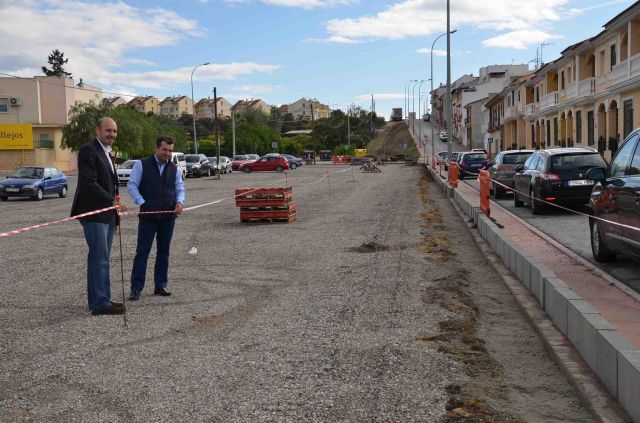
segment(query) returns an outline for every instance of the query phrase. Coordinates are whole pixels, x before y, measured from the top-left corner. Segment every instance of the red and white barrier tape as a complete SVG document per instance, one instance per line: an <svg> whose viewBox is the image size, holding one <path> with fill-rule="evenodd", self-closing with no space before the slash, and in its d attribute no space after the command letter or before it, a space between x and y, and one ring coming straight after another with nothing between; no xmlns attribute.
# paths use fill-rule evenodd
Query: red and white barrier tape
<svg viewBox="0 0 640 423"><path fill-rule="evenodd" d="M27 227L23 228L2 233L0 233L0 238L5 238L10 236L20 234L32 230L37 229L56 224L70 221L89 216L97 214L116 209L117 206L110 207L92 211L78 215L65 218L54 221L48 222Z"/></svg>
<svg viewBox="0 0 640 423"><path fill-rule="evenodd" d="M102 213L111 210L118 209L117 205L110 207L92 211L78 215L65 218L54 221L39 224L1 233L0 234L0 239L19 234L29 231L42 228L56 224L76 220L85 217ZM233 195L210 202L184 208L183 211L189 211L208 206L220 203L227 200L235 199L236 195ZM176 212L172 211L154 211L152 212L127 212L119 213L120 216L131 216L153 214L172 214ZM281 183L286 180L279 180L271 184L248 191L243 192L243 195L265 188L271 187L277 184ZM310 183L301 184L302 186L307 185L312 185L318 183L329 176L329 172L328 172L320 178ZM332 173L333 174L340 174L350 169L351 167Z"/></svg>
<svg viewBox="0 0 640 423"><path fill-rule="evenodd" d="M579 215L584 216L596 220L604 222L617 226L629 229L636 231L640 231L640 228L633 226L624 224L595 216L562 206L556 203L554 203L541 199L536 199L534 200L557 208L566 211ZM492 182L507 189L515 194L517 192L522 195L526 197L530 197L529 193L525 193L518 191L511 187L491 178L487 178ZM478 176L478 180L480 175L471 172L465 171L465 173L474 176Z"/></svg>

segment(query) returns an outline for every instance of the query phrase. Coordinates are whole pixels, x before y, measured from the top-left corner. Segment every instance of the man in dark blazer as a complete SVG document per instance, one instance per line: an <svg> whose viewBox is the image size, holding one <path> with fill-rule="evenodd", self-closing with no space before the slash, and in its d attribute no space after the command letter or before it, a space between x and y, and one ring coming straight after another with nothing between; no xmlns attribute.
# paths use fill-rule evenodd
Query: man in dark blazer
<svg viewBox="0 0 640 423"><path fill-rule="evenodd" d="M111 148L117 137L117 124L112 118L104 117L99 120L96 130L96 138L82 147L78 154L78 181L71 212L71 217L92 211L117 206L113 210L85 217L79 218L89 250L87 268L87 288L89 309L93 315L124 314L124 308L122 303L111 302L110 277L110 265L109 261L114 231L119 222L117 211L126 211L127 206L119 201L118 180L111 154Z"/></svg>

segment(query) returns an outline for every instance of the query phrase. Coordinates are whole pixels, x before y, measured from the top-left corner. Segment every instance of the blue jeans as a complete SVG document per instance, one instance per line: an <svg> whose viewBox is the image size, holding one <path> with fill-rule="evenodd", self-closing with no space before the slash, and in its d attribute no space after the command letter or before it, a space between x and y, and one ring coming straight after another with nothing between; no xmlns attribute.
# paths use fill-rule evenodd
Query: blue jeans
<svg viewBox="0 0 640 423"><path fill-rule="evenodd" d="M80 221L84 231L85 239L89 248L87 267L87 284L88 304L90 311L99 311L110 307L110 253L116 224L114 216L110 223L105 223Z"/></svg>
<svg viewBox="0 0 640 423"><path fill-rule="evenodd" d="M166 288L168 283L168 270L170 250L170 245L174 229L175 219L156 220L139 218L137 246L131 276L131 288L132 292L141 292L144 287L145 283L147 264L148 259L152 246L154 238L156 238L157 250L154 271L154 283L156 289Z"/></svg>

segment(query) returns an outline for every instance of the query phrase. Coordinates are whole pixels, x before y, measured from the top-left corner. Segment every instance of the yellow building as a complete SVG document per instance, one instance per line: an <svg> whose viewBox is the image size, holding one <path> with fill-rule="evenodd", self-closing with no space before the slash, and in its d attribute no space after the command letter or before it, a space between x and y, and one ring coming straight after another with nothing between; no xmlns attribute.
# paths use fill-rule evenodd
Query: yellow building
<svg viewBox="0 0 640 423"><path fill-rule="evenodd" d="M139 96L135 97L128 102L128 105L132 107L136 110L142 113L146 114L151 113L156 114L160 114L160 110L159 101L156 97L152 96Z"/></svg>
<svg viewBox="0 0 640 423"><path fill-rule="evenodd" d="M185 96L176 96L174 97L167 97L159 103L160 114L168 116L174 119L178 119L182 115L193 115L193 105L192 101L189 97Z"/></svg>
<svg viewBox="0 0 640 423"><path fill-rule="evenodd" d="M61 148L62 128L68 121L68 112L75 103L93 102L98 105L103 97L101 89L81 83L76 86L71 78L37 76L33 78L0 78L0 171L5 172L14 170L21 166L55 166L64 171L77 171L77 156L70 150ZM22 144L12 144L12 139L15 139L17 133L22 134Z"/></svg>
<svg viewBox="0 0 640 423"><path fill-rule="evenodd" d="M604 25L604 30L594 37L567 47L558 59L541 67L530 80L526 81L519 87L522 97L524 92L524 143L528 147L548 148L566 146L586 146L598 149L605 158L610 159L617 146L640 122L640 109L635 106L640 100L640 3L636 3ZM518 132L518 144L522 135Z"/></svg>

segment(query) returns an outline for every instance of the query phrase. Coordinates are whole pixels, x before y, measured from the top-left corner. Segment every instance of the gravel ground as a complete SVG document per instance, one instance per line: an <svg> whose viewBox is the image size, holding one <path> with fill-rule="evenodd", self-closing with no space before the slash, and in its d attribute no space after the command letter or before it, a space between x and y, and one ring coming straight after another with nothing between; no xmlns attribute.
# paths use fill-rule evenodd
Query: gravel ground
<svg viewBox="0 0 640 423"><path fill-rule="evenodd" d="M91 316L86 309L86 248L80 226L75 221L0 240L0 255L3 272L0 281L0 421L99 421L439 421L463 418L470 400L483 404L499 420L590 421L566 381L546 356L538 339L482 256L448 202L436 193L415 167L385 165L383 174L340 173L341 167L317 165L288 172L298 210L297 221L289 224L249 225L239 223L238 211L231 200L185 213L179 219L173 241L169 288L175 294L170 298L154 297L149 282L140 301L129 305L127 329L121 316ZM283 174L232 174L218 181L209 178L187 180L188 206L229 196L237 186L283 185ZM0 232L68 215L70 198L41 201L11 201L2 205ZM468 351L455 349L458 332L446 323L462 319L472 322L468 336L487 346L480 361L469 360ZM126 293L135 246L136 218L123 219L122 238ZM112 299L121 300L120 256L116 237L112 259ZM451 280L455 274L457 297L431 295ZM471 412L466 418L473 421L484 414ZM451 307L451 301L462 303L465 307Z"/></svg>

